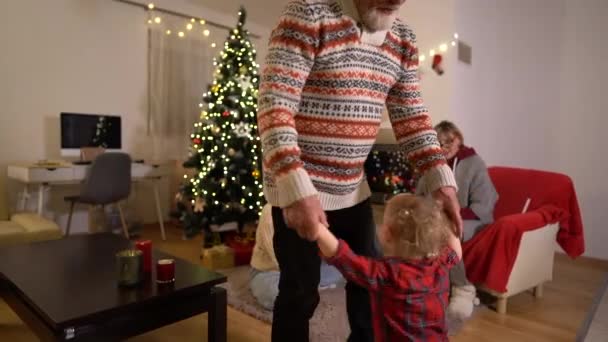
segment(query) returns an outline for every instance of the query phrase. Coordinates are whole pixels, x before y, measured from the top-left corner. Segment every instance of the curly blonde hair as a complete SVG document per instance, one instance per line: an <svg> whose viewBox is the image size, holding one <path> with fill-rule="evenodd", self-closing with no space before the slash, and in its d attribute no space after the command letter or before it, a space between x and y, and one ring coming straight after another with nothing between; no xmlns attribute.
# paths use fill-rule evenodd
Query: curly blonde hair
<svg viewBox="0 0 608 342"><path fill-rule="evenodd" d="M397 256L408 259L413 259L433 257L437 256L447 244L451 233L451 224L438 204L433 199L412 195L404 194L400 194L388 201L385 213L385 223L390 231L393 244L392 248L394 253Z"/></svg>

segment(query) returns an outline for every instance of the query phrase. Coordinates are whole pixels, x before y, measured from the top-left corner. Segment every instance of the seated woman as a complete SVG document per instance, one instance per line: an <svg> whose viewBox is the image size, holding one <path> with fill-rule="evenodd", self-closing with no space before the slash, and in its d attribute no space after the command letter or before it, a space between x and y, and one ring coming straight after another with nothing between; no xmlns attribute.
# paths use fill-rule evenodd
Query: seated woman
<svg viewBox="0 0 608 342"><path fill-rule="evenodd" d="M493 210L499 196L489 176L486 164L473 148L464 145L464 138L462 132L453 122L443 121L435 126L438 139L448 163L454 173L458 187L458 198L461 209L461 214L463 221L463 241L468 241L488 224L493 222ZM450 270L450 281L452 288L452 292L448 309L449 314L462 319L470 317L476 297L475 288L467 279L463 260ZM416 188L417 194L425 194L424 179L421 179Z"/></svg>
<svg viewBox="0 0 608 342"><path fill-rule="evenodd" d="M273 245L273 237L274 231L271 212L271 206L267 204L263 209L256 232L256 242L253 251L251 262L252 269L249 286L252 293L260 305L266 309L272 310L278 293L278 287L280 275L279 267L275 255ZM344 279L338 270L322 261L320 271L320 289L333 287Z"/></svg>

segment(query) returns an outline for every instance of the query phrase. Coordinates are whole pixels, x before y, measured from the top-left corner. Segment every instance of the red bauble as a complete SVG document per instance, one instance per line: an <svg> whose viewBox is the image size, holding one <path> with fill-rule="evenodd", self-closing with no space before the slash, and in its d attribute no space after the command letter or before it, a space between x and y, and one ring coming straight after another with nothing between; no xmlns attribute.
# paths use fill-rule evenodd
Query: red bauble
<svg viewBox="0 0 608 342"><path fill-rule="evenodd" d="M230 112L228 111L224 111L222 115L225 117L230 116Z"/></svg>
<svg viewBox="0 0 608 342"><path fill-rule="evenodd" d="M201 140L197 138L195 138L194 140L193 138L193 143L196 144L200 144L201 142Z"/></svg>

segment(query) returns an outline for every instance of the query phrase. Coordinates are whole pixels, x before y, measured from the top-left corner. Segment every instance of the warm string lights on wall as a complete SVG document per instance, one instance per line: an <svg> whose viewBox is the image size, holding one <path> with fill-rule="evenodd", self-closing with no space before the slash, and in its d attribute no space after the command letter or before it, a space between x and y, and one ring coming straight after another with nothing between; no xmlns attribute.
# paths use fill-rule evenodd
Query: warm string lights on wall
<svg viewBox="0 0 608 342"><path fill-rule="evenodd" d="M449 43L443 42L432 48L428 52L428 54L419 51L418 59L421 64L428 60L432 60L434 56L438 54L442 54L448 52L450 48L455 48L459 44L457 44L459 37L458 33L454 33L452 39Z"/></svg>
<svg viewBox="0 0 608 342"><path fill-rule="evenodd" d="M211 34L211 32L207 26L207 21L204 19L191 18L190 20L184 20L184 23L182 27L173 28L173 30L169 28L165 29L165 34L169 36L175 35L179 38L184 38L190 34L200 34L205 37L209 37ZM163 24L163 20L160 13L155 10L156 6L152 3L149 3L147 6L149 14L147 22L150 25L159 25ZM211 48L217 47L217 45L214 41L210 43Z"/></svg>

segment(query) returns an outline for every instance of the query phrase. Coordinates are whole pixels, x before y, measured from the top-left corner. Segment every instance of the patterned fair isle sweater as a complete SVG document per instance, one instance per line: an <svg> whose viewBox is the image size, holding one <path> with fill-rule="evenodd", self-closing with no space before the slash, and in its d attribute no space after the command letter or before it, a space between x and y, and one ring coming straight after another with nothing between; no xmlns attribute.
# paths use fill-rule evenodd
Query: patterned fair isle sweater
<svg viewBox="0 0 608 342"><path fill-rule="evenodd" d="M421 98L417 68L418 61L414 35L410 28L397 19L389 31L369 32L361 25L353 0L296 0L290 2L271 35L269 49L260 84L258 111L258 125L263 147L264 191L267 200L274 206L285 207L302 198L318 194L324 210L335 210L350 207L368 198L371 193L364 175L363 166L377 135L385 103L397 140L407 153L408 157L423 174L428 192L443 186L457 186L454 177L442 154L429 116Z"/></svg>

